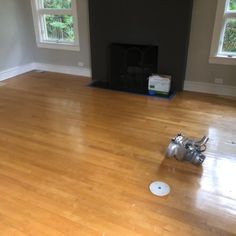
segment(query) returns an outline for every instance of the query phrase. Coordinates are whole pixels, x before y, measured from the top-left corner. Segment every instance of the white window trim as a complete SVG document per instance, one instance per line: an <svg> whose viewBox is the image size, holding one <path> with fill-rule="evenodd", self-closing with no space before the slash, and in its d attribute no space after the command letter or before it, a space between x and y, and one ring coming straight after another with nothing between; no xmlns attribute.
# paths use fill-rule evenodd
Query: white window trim
<svg viewBox="0 0 236 236"><path fill-rule="evenodd" d="M226 6L227 8L229 1L230 0L218 0L217 7L215 22L212 40L209 63L217 64L230 65L236 65L236 56L228 54L229 55L220 54L218 53L219 49L222 45L223 41L224 28L227 17L225 17ZM235 14L233 11L233 15L235 18ZM228 15L231 13L227 13Z"/></svg>
<svg viewBox="0 0 236 236"><path fill-rule="evenodd" d="M43 9L40 7L41 1L37 0L31 0L32 11L33 15L34 26L37 46L40 48L56 49L63 50L67 50L78 51L80 50L79 43L79 39L78 20L77 11L76 0L71 0L72 4L72 9L57 9L56 11L60 14L66 14L69 12L73 17L73 25L75 37L75 41L73 43L57 42L47 42L42 39L40 22L41 20L40 13L50 13L54 14L55 13L54 9Z"/></svg>

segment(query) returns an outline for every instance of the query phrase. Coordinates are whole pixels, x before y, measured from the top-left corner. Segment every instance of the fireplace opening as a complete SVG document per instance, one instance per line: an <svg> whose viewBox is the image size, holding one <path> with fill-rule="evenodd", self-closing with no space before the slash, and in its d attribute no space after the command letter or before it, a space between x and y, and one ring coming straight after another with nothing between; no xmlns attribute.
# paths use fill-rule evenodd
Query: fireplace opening
<svg viewBox="0 0 236 236"><path fill-rule="evenodd" d="M148 77L154 73L158 73L158 47L151 45L136 45L130 44L112 43L110 50L110 77L109 84L110 88L120 90L132 92L139 93L147 94L148 90Z"/></svg>

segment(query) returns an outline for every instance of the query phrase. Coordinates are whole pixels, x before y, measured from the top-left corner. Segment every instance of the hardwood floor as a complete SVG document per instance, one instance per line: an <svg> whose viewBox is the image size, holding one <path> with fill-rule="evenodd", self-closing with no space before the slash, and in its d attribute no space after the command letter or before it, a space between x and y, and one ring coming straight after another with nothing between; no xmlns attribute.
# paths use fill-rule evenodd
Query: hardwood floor
<svg viewBox="0 0 236 236"><path fill-rule="evenodd" d="M164 235L236 235L236 101L216 96L185 92L179 94L170 101L151 97L88 87L89 79L51 73L41 73L31 72L5 82L0 88L0 223L0 235L57 235L99 235L103 236ZM171 137L180 131L189 136L198 137L207 134L210 138L206 154L207 158L201 167L164 158L165 150ZM166 181L171 187L171 194L164 198L157 198L149 192L148 185L155 180Z"/></svg>

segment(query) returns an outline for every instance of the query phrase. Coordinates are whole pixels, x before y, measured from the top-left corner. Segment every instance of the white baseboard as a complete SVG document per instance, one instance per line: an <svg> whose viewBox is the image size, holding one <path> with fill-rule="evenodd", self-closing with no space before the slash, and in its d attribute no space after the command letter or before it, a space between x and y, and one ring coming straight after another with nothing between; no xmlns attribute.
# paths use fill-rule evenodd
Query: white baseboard
<svg viewBox="0 0 236 236"><path fill-rule="evenodd" d="M34 67L34 63L29 63L31 64L28 64L20 66L15 67L2 71L0 71L0 81L2 81L13 77L16 76L20 75L33 70L35 69Z"/></svg>
<svg viewBox="0 0 236 236"><path fill-rule="evenodd" d="M53 72L68 74L80 76L91 77L91 70L88 68L82 68L70 66L55 65L51 64L37 63L31 63L24 65L15 67L2 71L0 71L0 81L2 81L22 74L33 70L39 70ZM184 86L184 90L196 92L213 94L227 96L236 96L236 87L234 86L222 85L209 83L190 81L185 81Z"/></svg>
<svg viewBox="0 0 236 236"><path fill-rule="evenodd" d="M83 76L87 77L91 77L91 72L90 68L85 68L70 66L56 65L50 64L38 63L34 63L34 67L35 69L40 70L52 72L68 74L73 75Z"/></svg>
<svg viewBox="0 0 236 236"><path fill-rule="evenodd" d="M65 66L49 64L39 63L31 63L24 65L15 67L2 71L0 71L0 81L1 81L20 75L33 70L41 70L45 71L61 73L73 75L83 76L87 77L91 77L91 70L88 68L81 68L70 66Z"/></svg>
<svg viewBox="0 0 236 236"><path fill-rule="evenodd" d="M184 90L189 91L204 93L220 95L227 96L236 96L236 87L234 86L222 85L209 83L190 81L185 81L184 86Z"/></svg>

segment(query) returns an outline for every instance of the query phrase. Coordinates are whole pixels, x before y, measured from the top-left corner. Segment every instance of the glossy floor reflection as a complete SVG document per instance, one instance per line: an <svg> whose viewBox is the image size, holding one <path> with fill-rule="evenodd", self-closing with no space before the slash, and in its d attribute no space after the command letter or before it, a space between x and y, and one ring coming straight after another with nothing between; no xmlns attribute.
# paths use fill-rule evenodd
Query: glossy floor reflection
<svg viewBox="0 0 236 236"><path fill-rule="evenodd" d="M236 101L216 96L187 92L179 93L170 101L148 96L144 96L89 87L89 79L51 73L38 73L32 72L7 81L0 88L0 206L0 235L130 235L236 235L236 186L233 182L236 178ZM187 136L197 138L209 134L210 139L207 145L206 159L201 167L164 158L164 154L171 138L181 131ZM171 192L167 197L159 198L149 193L149 184L157 179L170 184Z"/></svg>

